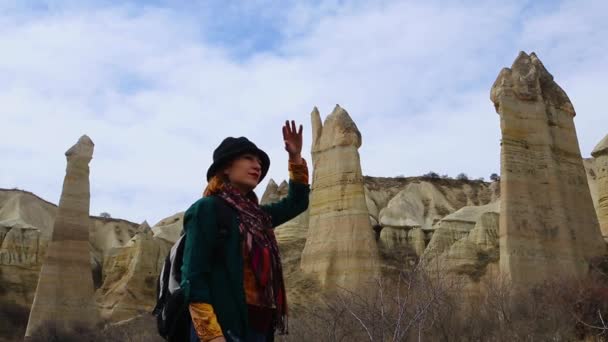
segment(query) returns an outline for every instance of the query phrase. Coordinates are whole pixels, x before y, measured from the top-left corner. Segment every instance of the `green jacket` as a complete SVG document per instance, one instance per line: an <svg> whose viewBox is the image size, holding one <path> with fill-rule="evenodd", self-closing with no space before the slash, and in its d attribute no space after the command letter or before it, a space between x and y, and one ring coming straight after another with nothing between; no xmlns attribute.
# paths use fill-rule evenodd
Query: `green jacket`
<svg viewBox="0 0 608 342"><path fill-rule="evenodd" d="M219 199L213 196L202 198L196 202L184 213L184 230L186 234L185 248L183 258L181 286L188 302L204 302L212 305L224 334L229 330L239 336L245 336L248 324L243 279L243 263L241 243L242 239L238 226L238 214L234 214L223 248L223 257L220 261L215 254L217 243L217 223L215 203ZM261 208L271 216L273 228L292 219L307 209L310 188L308 184L297 183L290 180L288 194L285 198L275 203L261 206Z"/></svg>

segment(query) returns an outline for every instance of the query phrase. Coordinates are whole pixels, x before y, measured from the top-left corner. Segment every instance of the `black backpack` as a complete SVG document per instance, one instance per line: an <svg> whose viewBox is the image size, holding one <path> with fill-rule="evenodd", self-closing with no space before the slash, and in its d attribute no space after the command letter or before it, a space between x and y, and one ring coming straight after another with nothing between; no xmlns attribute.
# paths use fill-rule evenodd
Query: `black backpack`
<svg viewBox="0 0 608 342"><path fill-rule="evenodd" d="M186 235L183 230L179 239L175 242L166 258L160 274L157 281L157 303L151 314L156 316L158 332L166 341L176 342L189 341L191 320L187 302L184 295L183 290L180 286L181 280L181 267L183 263L183 255ZM218 238L217 247L213 254L215 258L223 258L225 240L228 235L231 221L232 209L228 206L224 200L216 197L216 208L218 216Z"/></svg>

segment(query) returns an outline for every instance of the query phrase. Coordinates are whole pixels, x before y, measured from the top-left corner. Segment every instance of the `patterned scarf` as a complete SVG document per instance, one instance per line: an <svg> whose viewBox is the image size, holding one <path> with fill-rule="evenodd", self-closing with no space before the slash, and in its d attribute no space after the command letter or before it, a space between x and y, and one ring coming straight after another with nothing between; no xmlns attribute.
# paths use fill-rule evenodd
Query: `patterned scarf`
<svg viewBox="0 0 608 342"><path fill-rule="evenodd" d="M239 215L239 229L244 238L252 269L263 300L268 306L276 306L277 312L276 330L282 334L287 333L287 309L286 294L281 263L278 246L272 227L271 217L261 209L257 202L246 197L239 191L228 183L217 195L238 211Z"/></svg>

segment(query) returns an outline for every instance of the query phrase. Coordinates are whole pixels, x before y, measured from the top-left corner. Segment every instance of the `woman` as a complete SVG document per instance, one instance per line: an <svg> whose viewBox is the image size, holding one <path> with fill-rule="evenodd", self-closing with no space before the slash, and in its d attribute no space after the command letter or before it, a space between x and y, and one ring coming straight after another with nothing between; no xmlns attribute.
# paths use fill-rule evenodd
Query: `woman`
<svg viewBox="0 0 608 342"><path fill-rule="evenodd" d="M192 322L191 341L272 341L275 329L282 333L287 333L287 315L286 296L278 248L273 228L295 217L308 208L308 170L305 160L301 157L302 141L302 124L296 132L296 122L287 120L282 130L285 148L289 155L289 172L290 176L288 196L276 203L260 206L253 190L266 175L270 164L267 154L245 138L226 138L213 153L213 162L207 173L208 184L203 198L194 203L186 212L184 218L184 227L186 238L183 260L181 285L188 301ZM222 205L232 208L227 233L220 238L218 223ZM222 250L221 257L216 256L218 248Z"/></svg>

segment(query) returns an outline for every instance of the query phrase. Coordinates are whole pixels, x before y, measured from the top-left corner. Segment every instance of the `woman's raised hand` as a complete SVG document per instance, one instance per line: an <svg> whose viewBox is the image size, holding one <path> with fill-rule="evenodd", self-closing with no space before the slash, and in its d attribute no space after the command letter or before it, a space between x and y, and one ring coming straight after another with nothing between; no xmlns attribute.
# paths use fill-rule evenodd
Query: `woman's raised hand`
<svg viewBox="0 0 608 342"><path fill-rule="evenodd" d="M299 124L299 128L296 132L296 125L294 120L291 121L291 124L288 119L282 129L283 134L283 138L285 145L285 150L289 153L289 158L291 162L300 163L301 161L302 140L302 136L303 126Z"/></svg>

